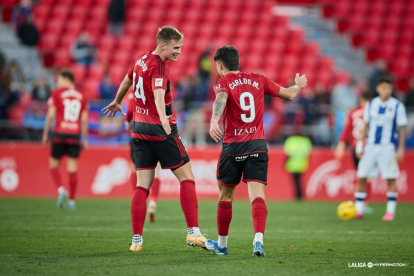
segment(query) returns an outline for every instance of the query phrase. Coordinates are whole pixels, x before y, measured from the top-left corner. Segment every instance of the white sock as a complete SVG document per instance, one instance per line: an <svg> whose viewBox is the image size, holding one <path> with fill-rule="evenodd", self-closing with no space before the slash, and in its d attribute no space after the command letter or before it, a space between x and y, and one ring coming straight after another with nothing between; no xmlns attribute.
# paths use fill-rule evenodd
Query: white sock
<svg viewBox="0 0 414 276"><path fill-rule="evenodd" d="M152 209L156 209L157 203L154 201L149 201L148 207Z"/></svg>
<svg viewBox="0 0 414 276"><path fill-rule="evenodd" d="M396 192L387 192L387 195L388 199L387 204L386 213L390 213L395 214L395 212L397 204L397 199L398 193Z"/></svg>
<svg viewBox="0 0 414 276"><path fill-rule="evenodd" d="M227 244L228 236L218 236L218 246L221 248L227 247Z"/></svg>
<svg viewBox="0 0 414 276"><path fill-rule="evenodd" d="M366 197L366 192L355 192L355 204L356 212L359 214L364 214L364 209L365 205L364 201Z"/></svg>
<svg viewBox="0 0 414 276"><path fill-rule="evenodd" d="M263 244L263 238L264 234L259 232L255 233L255 235L253 243L254 245L254 243L259 241L260 242Z"/></svg>
<svg viewBox="0 0 414 276"><path fill-rule="evenodd" d="M201 232L200 231L199 227L191 227L189 228L188 229L188 234L190 234L192 236L199 237L197 236L202 236Z"/></svg>
<svg viewBox="0 0 414 276"><path fill-rule="evenodd" d="M137 245L142 246L143 242L143 237L141 235L137 234L135 234L134 236L133 234L132 243L135 244L139 244Z"/></svg>
<svg viewBox="0 0 414 276"><path fill-rule="evenodd" d="M65 190L63 186L60 186L58 189L58 193L60 194L64 192Z"/></svg>

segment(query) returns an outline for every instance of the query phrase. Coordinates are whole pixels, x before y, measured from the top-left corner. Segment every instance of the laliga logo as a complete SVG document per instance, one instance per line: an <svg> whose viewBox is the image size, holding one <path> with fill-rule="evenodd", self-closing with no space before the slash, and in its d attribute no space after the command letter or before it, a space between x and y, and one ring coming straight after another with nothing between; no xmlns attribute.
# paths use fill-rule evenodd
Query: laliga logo
<svg viewBox="0 0 414 276"><path fill-rule="evenodd" d="M314 197L319 191L321 189L325 186L326 192L329 197L336 197L339 193L342 188L346 194L351 194L354 192L355 188L356 175L354 170L348 170L341 174L336 173L341 166L341 162L338 160L332 160L326 162L321 165L314 171L309 180L306 191L306 195L310 198Z"/></svg>
<svg viewBox="0 0 414 276"><path fill-rule="evenodd" d="M122 185L129 180L130 168L130 164L126 159L117 157L113 159L109 165L101 165L98 169L93 182L91 189L93 193L98 195L109 194L113 188L113 187Z"/></svg>
<svg viewBox="0 0 414 276"><path fill-rule="evenodd" d="M16 171L17 163L16 165L16 160L12 157L4 157L0 159L0 185L5 191L10 192L16 190L19 184L19 176Z"/></svg>

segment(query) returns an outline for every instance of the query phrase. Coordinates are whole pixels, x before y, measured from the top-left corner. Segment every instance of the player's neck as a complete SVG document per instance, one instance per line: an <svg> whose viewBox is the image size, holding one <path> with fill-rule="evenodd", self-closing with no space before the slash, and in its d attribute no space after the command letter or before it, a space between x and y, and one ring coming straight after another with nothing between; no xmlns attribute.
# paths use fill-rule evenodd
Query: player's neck
<svg viewBox="0 0 414 276"><path fill-rule="evenodd" d="M380 97L381 102L384 103L389 100L390 97L385 97L387 98L383 97L385 98Z"/></svg>
<svg viewBox="0 0 414 276"><path fill-rule="evenodd" d="M167 58L162 56L161 53L160 49L158 47L157 45L157 47L153 52L152 50L151 54L156 55L158 55L161 59L162 60L165 62L168 60Z"/></svg>
<svg viewBox="0 0 414 276"><path fill-rule="evenodd" d="M228 75L229 74L237 74L241 72L238 70L235 71L224 71L224 76Z"/></svg>

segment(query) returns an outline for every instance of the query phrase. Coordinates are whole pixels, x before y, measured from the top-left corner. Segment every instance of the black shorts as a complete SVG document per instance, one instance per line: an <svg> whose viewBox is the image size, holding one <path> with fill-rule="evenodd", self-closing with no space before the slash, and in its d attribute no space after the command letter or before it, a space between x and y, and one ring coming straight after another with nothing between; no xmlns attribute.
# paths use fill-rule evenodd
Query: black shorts
<svg viewBox="0 0 414 276"><path fill-rule="evenodd" d="M130 156L131 160L135 165L134 156L133 145L133 141L131 138L130 145Z"/></svg>
<svg viewBox="0 0 414 276"><path fill-rule="evenodd" d="M259 152L245 153L240 155L228 154L224 152L221 153L217 169L217 179L222 185L229 186L235 186L239 184L241 179L245 182L253 181L262 183L267 185L267 181L268 163L269 159L267 151L266 152L262 151L263 152Z"/></svg>
<svg viewBox="0 0 414 276"><path fill-rule="evenodd" d="M160 141L153 141L136 139L132 139L133 147L133 155L135 162L135 166L136 170L153 169L156 167L158 162L160 162L162 169L169 169L173 170L177 169L190 161L188 154L180 138L177 134L176 136L169 136L166 140Z"/></svg>
<svg viewBox="0 0 414 276"><path fill-rule="evenodd" d="M356 169L358 168L358 165L360 160L357 156L356 153L356 149L352 149L352 155L354 164Z"/></svg>
<svg viewBox="0 0 414 276"><path fill-rule="evenodd" d="M78 144L57 143L52 143L52 146L51 155L53 158L60 159L63 155L67 155L68 157L77 158L79 157L80 151L80 145Z"/></svg>

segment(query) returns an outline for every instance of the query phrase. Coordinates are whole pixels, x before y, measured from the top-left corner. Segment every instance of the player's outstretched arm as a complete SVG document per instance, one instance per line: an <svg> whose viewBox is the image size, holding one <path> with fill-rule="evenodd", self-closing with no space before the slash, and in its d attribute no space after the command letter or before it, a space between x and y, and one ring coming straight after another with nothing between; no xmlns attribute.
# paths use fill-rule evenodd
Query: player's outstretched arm
<svg viewBox="0 0 414 276"><path fill-rule="evenodd" d="M48 141L48 135L52 122L56 115L56 107L54 106L50 106L47 113L46 118L45 125L43 130L42 141L43 144L46 145Z"/></svg>
<svg viewBox="0 0 414 276"><path fill-rule="evenodd" d="M278 96L280 98L287 101L291 101L298 95L302 88L306 87L307 83L307 80L305 75L299 76L298 72L295 77L295 85L291 86L292 87L286 88L280 87L280 90Z"/></svg>
<svg viewBox="0 0 414 276"><path fill-rule="evenodd" d="M165 103L165 95L166 91L163 89L154 89L154 95L155 103L160 120L166 134L169 135L171 134L171 128L169 122L170 116L166 116Z"/></svg>
<svg viewBox="0 0 414 276"><path fill-rule="evenodd" d="M223 92L219 92L221 93L217 93L216 98L213 105L213 110L210 127L210 135L215 142L217 142L221 139L223 134L222 133L218 124L226 106L227 101L228 97L228 94Z"/></svg>
<svg viewBox="0 0 414 276"><path fill-rule="evenodd" d="M82 137L82 141L81 146L82 144L82 148L84 151L87 147L88 133L88 112L87 110L83 110L81 114L81 125Z"/></svg>
<svg viewBox="0 0 414 276"><path fill-rule="evenodd" d="M126 115L123 110L121 105L122 101L129 89L132 84L132 80L126 75L119 88L116 96L114 101L104 108L102 110L107 117L111 117L115 116L116 112L120 111L123 116L125 116Z"/></svg>

